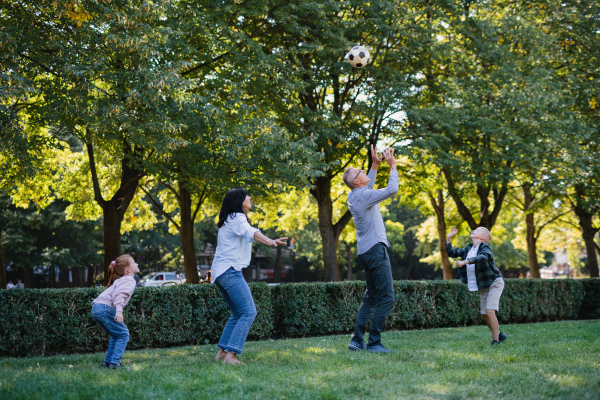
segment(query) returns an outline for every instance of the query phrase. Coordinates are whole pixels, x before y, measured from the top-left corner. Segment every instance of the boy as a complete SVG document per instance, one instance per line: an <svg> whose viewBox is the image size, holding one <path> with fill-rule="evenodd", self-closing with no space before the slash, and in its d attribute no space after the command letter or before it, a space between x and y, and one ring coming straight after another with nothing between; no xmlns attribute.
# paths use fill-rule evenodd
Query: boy
<svg viewBox="0 0 600 400"><path fill-rule="evenodd" d="M491 235L488 229L480 227L471 232L470 237L473 243L468 245L464 248L453 248L451 242L453 237L458 231L454 227L447 236L445 245L449 257L462 258L456 264L459 269L459 275L462 282L468 285L469 291L480 291L482 317L492 333L492 345L498 344L506 339L507 335L499 331L499 326L496 313L499 309L499 300L504 287L504 281L494 261L494 256L490 247Z"/></svg>

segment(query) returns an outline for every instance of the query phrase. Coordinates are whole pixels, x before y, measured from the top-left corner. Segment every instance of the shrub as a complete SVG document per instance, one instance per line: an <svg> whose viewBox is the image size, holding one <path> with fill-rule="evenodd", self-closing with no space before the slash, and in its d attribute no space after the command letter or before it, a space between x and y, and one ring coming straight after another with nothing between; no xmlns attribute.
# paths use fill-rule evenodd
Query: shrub
<svg viewBox="0 0 600 400"><path fill-rule="evenodd" d="M91 301L100 294L101 288L77 289L22 289L0 290L0 355L18 356L100 351L107 349L108 337L91 316ZM213 343L217 342L230 312L215 285L177 285L165 288L137 288L124 313L125 320L130 332L129 349ZM345 282L341 283L313 283L283 284L271 287L264 283L250 283L258 314L249 335L252 340L274 337L282 338L346 333L353 332L355 318L365 291L365 282ZM599 317L600 279L564 280L507 279L501 302L499 315L501 324ZM395 281L394 285L395 293L395 305L388 317L385 328L401 330L472 325L482 323L479 310L479 292L470 293L459 281Z"/></svg>
<svg viewBox="0 0 600 400"><path fill-rule="evenodd" d="M99 351L105 350L108 342L107 335L91 316L91 301L101 293L102 288L80 288L76 289L22 289L0 290L0 355L17 356ZM149 347L163 347L187 344L202 344L218 341L225 322L231 314L218 289L213 285L176 285L165 288L137 288L124 311L124 318L130 332L129 349ZM249 335L250 340L272 336L273 325L271 297L268 285L264 283L250 283L258 314Z"/></svg>
<svg viewBox="0 0 600 400"><path fill-rule="evenodd" d="M592 278L590 279L582 279L578 281L583 285L584 297L579 311L580 319L600 319L600 278Z"/></svg>

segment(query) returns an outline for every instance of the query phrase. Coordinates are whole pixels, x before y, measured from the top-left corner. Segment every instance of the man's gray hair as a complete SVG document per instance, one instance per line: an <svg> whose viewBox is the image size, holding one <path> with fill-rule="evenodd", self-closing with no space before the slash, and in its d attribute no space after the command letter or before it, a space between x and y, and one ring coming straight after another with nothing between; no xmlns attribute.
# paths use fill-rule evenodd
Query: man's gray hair
<svg viewBox="0 0 600 400"><path fill-rule="evenodd" d="M351 180L352 178L352 174L351 170L355 169L351 167L345 170L342 178L344 182L348 187L353 188L353 181Z"/></svg>

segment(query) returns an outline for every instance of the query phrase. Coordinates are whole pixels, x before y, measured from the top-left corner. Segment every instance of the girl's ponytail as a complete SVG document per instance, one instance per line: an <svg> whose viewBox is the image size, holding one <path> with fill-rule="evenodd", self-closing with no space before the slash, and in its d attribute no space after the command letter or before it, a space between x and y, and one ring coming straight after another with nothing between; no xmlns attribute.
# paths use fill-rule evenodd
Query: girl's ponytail
<svg viewBox="0 0 600 400"><path fill-rule="evenodd" d="M125 254L116 258L116 260L112 261L108 269L109 276L108 287L112 286L115 280L120 278L125 275L125 271L129 264L132 258L129 254Z"/></svg>

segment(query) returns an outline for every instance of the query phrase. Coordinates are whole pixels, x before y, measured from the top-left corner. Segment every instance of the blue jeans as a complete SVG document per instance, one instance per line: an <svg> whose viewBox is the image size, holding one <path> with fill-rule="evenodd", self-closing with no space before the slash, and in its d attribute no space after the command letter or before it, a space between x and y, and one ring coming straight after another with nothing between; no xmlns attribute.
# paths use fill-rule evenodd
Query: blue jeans
<svg viewBox="0 0 600 400"><path fill-rule="evenodd" d="M369 347L381 344L381 335L388 313L393 309L394 303L394 292L390 261L387 248L384 244L378 243L366 252L357 256L357 263L365 268L366 282L366 291L364 298L357 315L354 332L352 336L352 340L363 344L366 327L372 314L368 344Z"/></svg>
<svg viewBox="0 0 600 400"><path fill-rule="evenodd" d="M92 304L92 316L101 327L111 336L107 352L104 361L109 364L119 364L124 353L129 339L129 331L123 322L118 322L114 320L116 313L116 309L107 305L101 304Z"/></svg>
<svg viewBox="0 0 600 400"><path fill-rule="evenodd" d="M252 324L257 314L254 302L248 285L245 280L241 271L236 271L233 267L230 268L216 279L215 283L232 312L232 315L227 322L224 329L217 348L238 354L241 354L248 334Z"/></svg>

